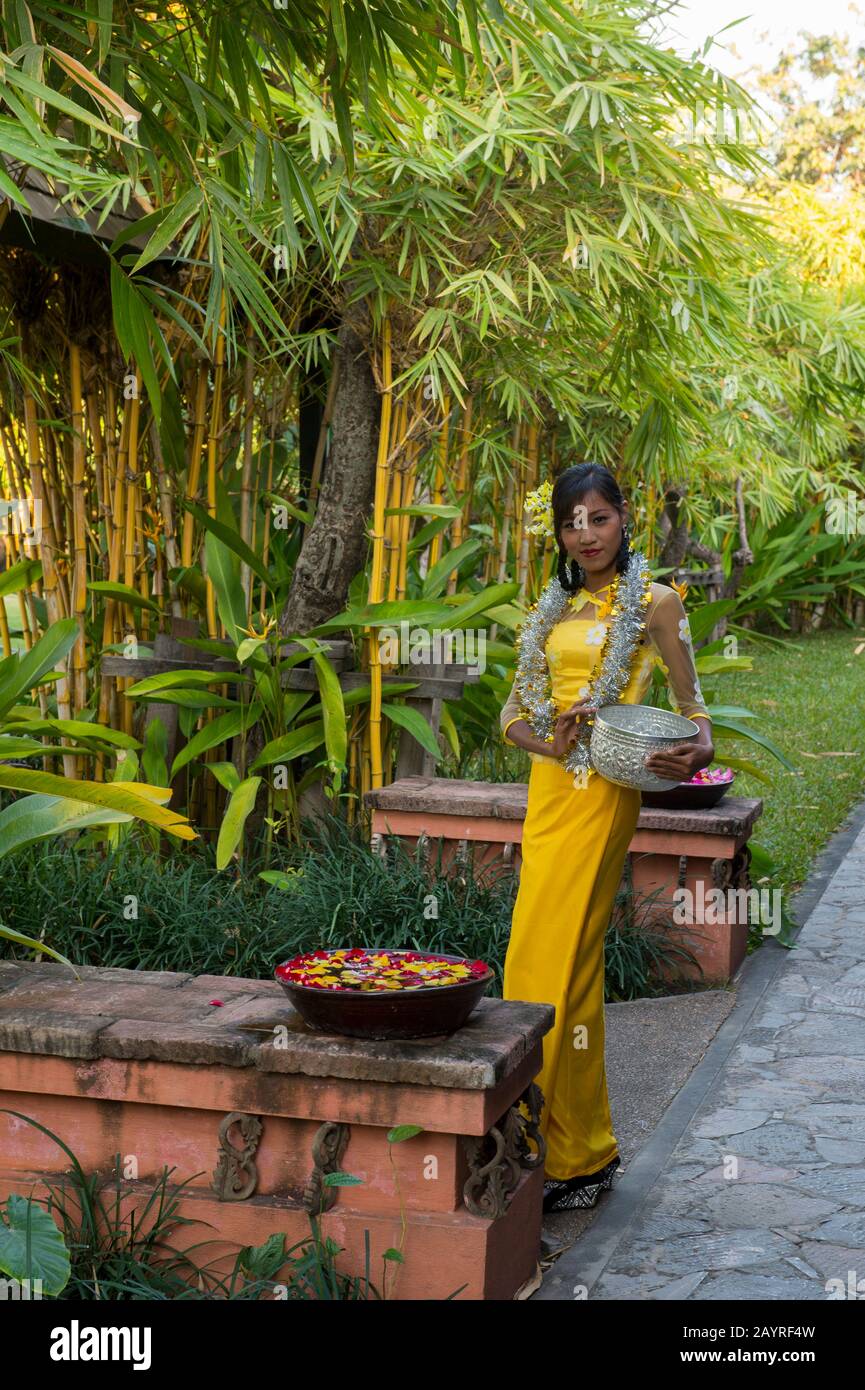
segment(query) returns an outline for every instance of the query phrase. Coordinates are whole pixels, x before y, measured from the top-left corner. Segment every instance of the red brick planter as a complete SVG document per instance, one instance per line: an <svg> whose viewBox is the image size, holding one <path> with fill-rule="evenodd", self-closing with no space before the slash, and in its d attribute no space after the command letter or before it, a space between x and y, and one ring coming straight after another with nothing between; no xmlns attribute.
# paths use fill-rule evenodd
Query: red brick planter
<svg viewBox="0 0 865 1390"><path fill-rule="evenodd" d="M165 1164L178 1182L193 1176L180 1212L213 1224L177 1233L177 1247L214 1239L205 1256L229 1270L239 1246L260 1244L273 1232L286 1232L289 1246L309 1236L308 1212L326 1202L320 1228L346 1249L336 1263L346 1274L364 1273L364 1231L369 1230L372 1279L381 1290L381 1254L401 1241L400 1192L407 1225L401 1266L391 1266L387 1293L397 1299L445 1299L463 1284L460 1299L509 1299L535 1271L539 1254L543 1173L531 1124L517 1106L523 1096L535 1119L541 1095L532 1083L542 1066L542 1038L552 1025L553 1006L484 999L463 1028L451 1037L397 1042L370 1042L314 1033L299 1019L276 982L83 967L80 981L59 964L0 962L0 1108L18 1111L46 1125L71 1148L86 1172L112 1173L115 1154L136 1159L137 1180L127 1182L129 1201L142 1205ZM0 1113L0 1201L12 1191L45 1195L42 1179L60 1180L69 1167L65 1153L34 1127ZM357 1187L321 1187L325 1171L346 1170L363 1180ZM399 1124L420 1125L422 1134L389 1146L386 1131Z"/></svg>
<svg viewBox="0 0 865 1390"><path fill-rule="evenodd" d="M705 921L701 907L711 890L749 888L747 841L762 810L762 800L725 795L715 807L698 810L667 810L643 807L629 850L633 888L638 896L659 892L646 916L669 919L676 889L681 886L691 891L696 908L675 935L697 958L700 969L683 962L677 969L681 974L713 982L729 981L745 957L748 927L740 912L718 913L719 921ZM442 843L442 864L456 864L472 844L476 868L492 870L493 864L503 860L519 872L522 829L527 803L528 785L521 783L492 783L442 778L410 777L364 794L371 811L374 842L381 850L385 836L395 836L413 848L421 835Z"/></svg>

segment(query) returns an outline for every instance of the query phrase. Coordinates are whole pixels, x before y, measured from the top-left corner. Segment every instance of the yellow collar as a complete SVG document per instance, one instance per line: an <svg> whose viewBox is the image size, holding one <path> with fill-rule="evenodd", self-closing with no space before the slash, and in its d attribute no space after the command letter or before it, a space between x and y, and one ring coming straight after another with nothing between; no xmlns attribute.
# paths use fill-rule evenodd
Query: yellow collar
<svg viewBox="0 0 865 1390"><path fill-rule="evenodd" d="M595 592L590 591L583 587L578 596L578 601L585 598L597 605L603 604L606 600L602 596L611 588L613 581L612 581Z"/></svg>

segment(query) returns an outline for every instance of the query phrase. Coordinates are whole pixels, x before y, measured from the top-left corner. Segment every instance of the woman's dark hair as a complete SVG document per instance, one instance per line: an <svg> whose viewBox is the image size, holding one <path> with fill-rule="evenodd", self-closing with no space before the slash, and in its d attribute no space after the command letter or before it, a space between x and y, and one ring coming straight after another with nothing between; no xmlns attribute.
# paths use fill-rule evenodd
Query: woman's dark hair
<svg viewBox="0 0 865 1390"><path fill-rule="evenodd" d="M598 492L622 517L624 498L614 476L606 466L588 461L567 468L555 481L551 497L555 535L559 554L557 574L562 587L569 593L577 593L584 584L585 576L583 569L575 559L571 561L569 570L567 553L561 539L561 529L565 521L571 519L575 505L590 492ZM632 553L626 522L623 526L622 544L616 559L616 569L621 575L627 571Z"/></svg>

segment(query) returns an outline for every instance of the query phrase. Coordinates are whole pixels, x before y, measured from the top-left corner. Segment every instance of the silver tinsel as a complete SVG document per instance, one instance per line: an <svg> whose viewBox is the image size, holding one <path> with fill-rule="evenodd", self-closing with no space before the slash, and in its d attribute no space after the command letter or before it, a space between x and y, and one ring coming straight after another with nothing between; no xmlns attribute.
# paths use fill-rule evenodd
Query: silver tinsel
<svg viewBox="0 0 865 1390"><path fill-rule="evenodd" d="M554 626L565 617L572 596L565 591L558 578L553 577L524 621L518 635L519 656L514 684L521 701L521 713L536 736L545 741L551 741L559 712L551 693L551 683L545 648L547 639ZM630 679L633 654L645 625L645 608L651 597L651 577L646 558L641 552L633 551L627 571L621 576L616 601L622 611L612 616L600 670L590 682L589 701L598 707L618 702ZM577 740L560 762L567 771L584 774L594 770L590 755L591 726L581 722L577 726Z"/></svg>

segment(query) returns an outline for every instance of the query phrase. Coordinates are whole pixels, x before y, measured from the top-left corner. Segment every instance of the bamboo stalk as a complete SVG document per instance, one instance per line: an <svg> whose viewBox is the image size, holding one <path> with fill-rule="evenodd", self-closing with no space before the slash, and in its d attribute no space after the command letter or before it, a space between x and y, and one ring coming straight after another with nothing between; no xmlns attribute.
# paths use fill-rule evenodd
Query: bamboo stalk
<svg viewBox="0 0 865 1390"><path fill-rule="evenodd" d="M252 452L254 420L254 381L253 332L250 326L247 331L246 342L247 355L244 374L243 395L244 420L240 531L242 539L248 546L252 543ZM246 599L247 622L251 613L252 597L252 571L244 561L240 570L241 583Z"/></svg>
<svg viewBox="0 0 865 1390"><path fill-rule="evenodd" d="M526 468L525 485L521 491L519 512L520 526L520 539L516 579L520 585L520 593L526 595L529 567L529 558L531 535L525 524L524 504L527 493L537 486L538 466L538 426L533 423L528 426L526 449Z"/></svg>
<svg viewBox="0 0 865 1390"><path fill-rule="evenodd" d="M224 382L226 297L223 292L221 303L219 327L215 348L214 379L207 444L207 508L210 517L216 517L216 482L222 415L223 391ZM219 629L214 588L208 575L206 594L206 606L209 637L216 639L219 635Z"/></svg>
<svg viewBox="0 0 865 1390"><path fill-rule="evenodd" d="M382 327L382 384L381 415L376 470L372 538L373 545L369 603L374 604L382 601L384 549L384 511L388 488L388 461L391 429L392 401L391 325L389 315L385 312ZM374 788L383 786L382 745L382 673L380 659L380 646L376 629L367 629L371 694L368 730L371 784Z"/></svg>
<svg viewBox="0 0 865 1390"><path fill-rule="evenodd" d="M85 419L82 385L82 368L80 348L76 343L69 343L72 441L72 527L74 554L72 604L74 616L78 625L78 634L72 652L73 696L75 714L85 710L87 699L86 615L87 601L87 546L85 485L86 465ZM70 759L72 770L65 774L77 778L75 759Z"/></svg>
<svg viewBox="0 0 865 1390"><path fill-rule="evenodd" d="M403 482L402 499L401 505L404 509L413 505L417 472L417 460L420 448L420 441L415 427L422 416L422 384L417 385L411 403L411 418L408 426L406 447L407 469ZM408 547L412 519L408 514L400 517L401 523L399 537L399 571L395 598L405 599L407 588Z"/></svg>
<svg viewBox="0 0 865 1390"><path fill-rule="evenodd" d="M450 394L445 392L443 402L443 416L438 437L437 455L432 498L432 505L441 505L444 497L444 484L447 466L448 448L448 433L450 410ZM428 572L436 565L441 557L442 541L442 531L433 538L430 546Z"/></svg>
<svg viewBox="0 0 865 1390"><path fill-rule="evenodd" d="M497 576L498 582L504 582L507 576L508 552L511 524L513 519L515 482L513 469L511 469L506 480L504 502L504 509L499 543ZM517 449L519 425L514 427L514 453Z"/></svg>
<svg viewBox="0 0 865 1390"><path fill-rule="evenodd" d="M206 411L208 380L208 369L206 363L200 363L197 368L193 420L193 430L187 474L186 501L193 502L197 500L205 436L207 425ZM187 511L184 516L181 550L181 565L185 568L192 566L195 519Z"/></svg>
<svg viewBox="0 0 865 1390"><path fill-rule="evenodd" d="M454 521L452 532L453 549L457 549L463 542L468 519L470 500L467 491L469 464L469 447L471 436L473 412L473 396L468 395L459 430L459 459L456 486L455 504L460 507L460 514ZM456 592L457 576L455 571L448 580L447 592L450 596Z"/></svg>

